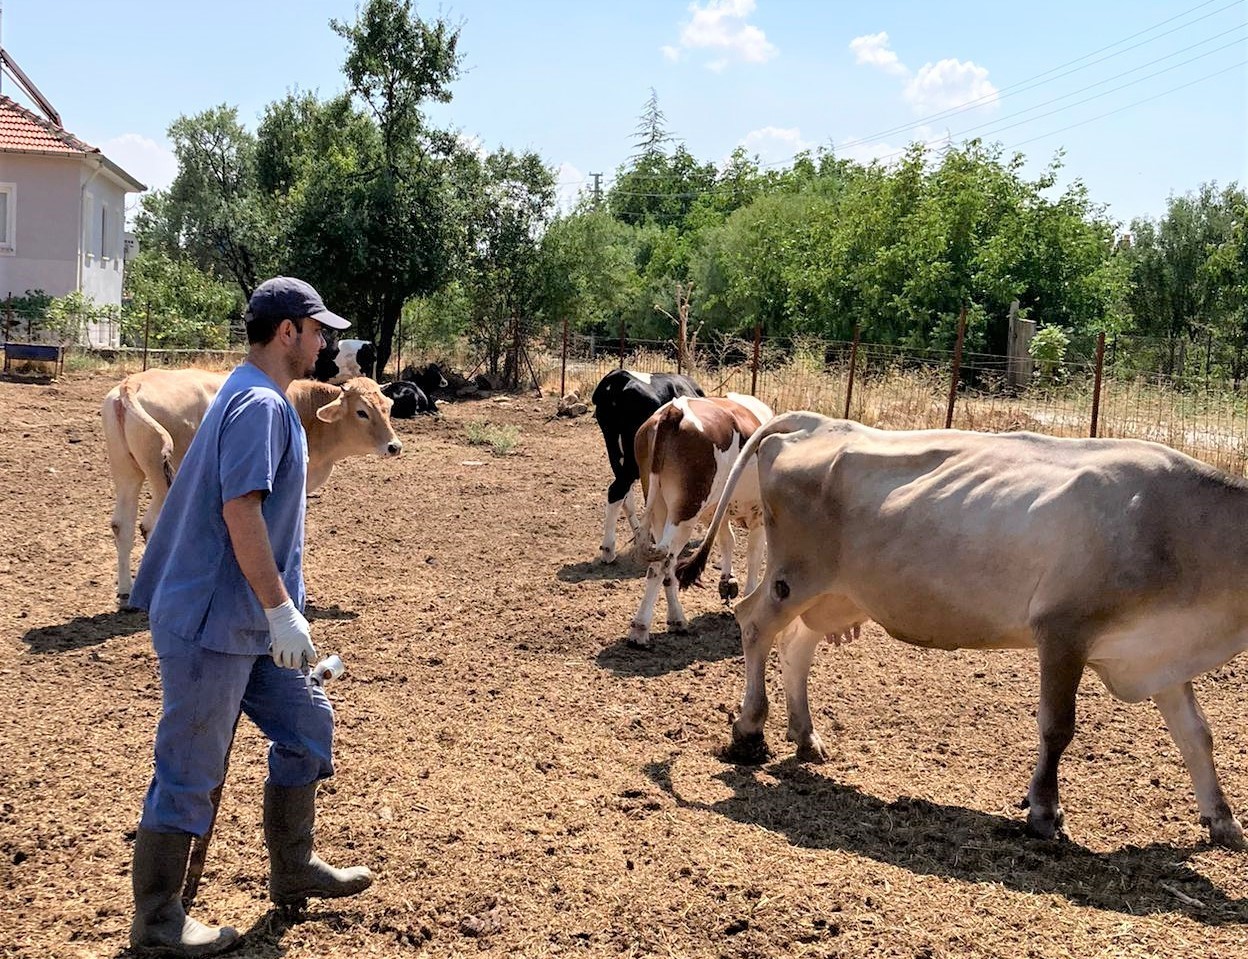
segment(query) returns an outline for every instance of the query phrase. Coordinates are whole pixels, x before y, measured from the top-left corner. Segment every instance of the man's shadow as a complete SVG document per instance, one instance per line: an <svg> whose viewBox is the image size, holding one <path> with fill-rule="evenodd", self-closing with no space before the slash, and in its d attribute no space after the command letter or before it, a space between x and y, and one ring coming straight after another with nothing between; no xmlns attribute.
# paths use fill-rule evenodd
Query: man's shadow
<svg viewBox="0 0 1248 959"><path fill-rule="evenodd" d="M27 644L33 654L54 654L101 644L112 638L129 635L148 629L148 619L145 611L127 608L94 615L77 617L65 623L31 629L22 636L22 641Z"/></svg>
<svg viewBox="0 0 1248 959"><path fill-rule="evenodd" d="M757 767L728 766L716 777L733 790L733 797L712 803L686 801L677 792L671 778L671 760L650 764L645 774L658 787L673 797L680 807L708 812L783 835L791 844L809 849L845 851L924 875L977 883L994 883L1019 892L1058 894L1077 905L1126 914L1179 913L1208 926L1248 923L1248 900L1232 899L1184 862L1207 845L1179 847L1158 842L1099 854L1070 841L1047 842L1028 837L1022 821L907 796L891 803L816 773L793 759L767 765L768 778L759 777Z"/></svg>

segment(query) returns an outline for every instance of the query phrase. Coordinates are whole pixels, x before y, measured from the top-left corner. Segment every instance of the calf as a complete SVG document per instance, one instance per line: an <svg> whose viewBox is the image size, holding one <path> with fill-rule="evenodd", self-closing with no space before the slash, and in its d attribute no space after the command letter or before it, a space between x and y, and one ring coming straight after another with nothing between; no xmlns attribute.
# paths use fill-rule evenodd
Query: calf
<svg viewBox="0 0 1248 959"><path fill-rule="evenodd" d="M391 411L391 418L406 419L420 414L437 415L436 404L432 397L414 382L399 380L381 385L381 392L394 402Z"/></svg>
<svg viewBox="0 0 1248 959"><path fill-rule="evenodd" d="M175 370L154 369L129 376L107 394L101 410L108 458L117 498L111 524L118 552L117 595L122 605L128 600L131 586L131 557L140 494L145 478L151 486L151 501L139 527L145 539L154 527L175 473L208 407L228 374L194 369ZM382 395L375 382L361 376L338 386L307 380L293 380L287 392L306 430L308 450L307 487L309 493L326 483L337 460L368 453L397 457L403 449L390 424L390 400Z"/></svg>
<svg viewBox="0 0 1248 959"><path fill-rule="evenodd" d="M677 398L652 415L636 433L635 452L646 502L636 543L636 554L649 563L644 596L627 638L631 646L650 646L650 627L661 584L666 596L669 629L682 630L688 626L673 574L676 560L693 533L696 522L709 519L742 446L774 414L768 406L751 396L731 393L725 398ZM759 576L764 540L755 469L736 489L728 507L730 517L748 530L747 565L747 592L753 590ZM735 539L729 523L724 523L718 538L722 560L720 595L726 602L736 597L739 589L732 568Z"/></svg>
<svg viewBox="0 0 1248 959"><path fill-rule="evenodd" d="M632 491L633 483L639 479L638 465L635 458L634 441L639 427L665 403L680 396L705 396L704 391L691 377L680 374L651 374L619 369L610 372L603 377L592 394L595 416L602 433L614 478L607 491L603 540L599 552L599 562L610 563L616 560L616 527L621 505L635 537L641 529L635 513Z"/></svg>
<svg viewBox="0 0 1248 959"><path fill-rule="evenodd" d="M1035 648L1039 661L1039 753L1024 803L1031 833L1053 839L1064 826L1058 790L1058 761L1074 736L1077 690L1086 667L1092 668L1113 696L1128 702L1154 700L1193 780L1201 815L1213 842L1242 849L1245 838L1214 769L1211 731L1194 695L1192 680L1248 649L1248 483L1158 444L1137 441L1055 438L1028 433L988 434L953 431L883 431L802 411L775 418L751 437L732 470L703 547L676 571L682 585L696 577L739 482L756 470L768 538L766 577L737 607L745 659L745 693L732 730L735 745L747 755L760 755L767 708L765 669L771 647L779 641L790 739L797 743L799 759L825 761L828 754L813 727L806 686L814 651L821 637L843 635L871 618L899 641L936 649Z"/></svg>

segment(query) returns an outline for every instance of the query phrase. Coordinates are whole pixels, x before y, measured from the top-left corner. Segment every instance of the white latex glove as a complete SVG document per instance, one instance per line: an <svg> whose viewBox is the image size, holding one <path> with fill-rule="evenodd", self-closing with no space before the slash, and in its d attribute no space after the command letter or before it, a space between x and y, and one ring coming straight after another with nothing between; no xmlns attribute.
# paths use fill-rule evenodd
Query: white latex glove
<svg viewBox="0 0 1248 959"><path fill-rule="evenodd" d="M312 641L308 621L289 599L280 606L264 610L269 626L271 640L270 653L276 665L286 668L300 669L309 666L317 660L317 653Z"/></svg>

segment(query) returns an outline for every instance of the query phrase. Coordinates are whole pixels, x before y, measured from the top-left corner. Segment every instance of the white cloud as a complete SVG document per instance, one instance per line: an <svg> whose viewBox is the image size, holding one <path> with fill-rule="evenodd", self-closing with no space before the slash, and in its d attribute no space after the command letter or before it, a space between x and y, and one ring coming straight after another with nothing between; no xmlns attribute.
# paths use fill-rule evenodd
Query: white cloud
<svg viewBox="0 0 1248 959"><path fill-rule="evenodd" d="M793 156L802 151L812 149L815 144L804 141L798 128L782 128L769 126L748 132L740 143L750 155L757 155L762 163L775 163L791 160Z"/></svg>
<svg viewBox="0 0 1248 959"><path fill-rule="evenodd" d="M556 209L558 213L565 214L573 210L582 192L591 188L588 179L580 169L570 163L564 162L559 164L555 171L555 177Z"/></svg>
<svg viewBox="0 0 1248 959"><path fill-rule="evenodd" d="M998 100L997 89L988 79L988 70L972 62L948 58L933 64L925 64L909 81L904 92L905 98L919 114L933 113L973 103L979 106L995 106Z"/></svg>
<svg viewBox="0 0 1248 959"><path fill-rule="evenodd" d="M934 63L928 62L915 72L906 66L889 46L888 33L882 32L854 38L848 45L855 55L856 63L877 68L885 72L905 79L903 97L919 116L973 104L977 107L995 108L998 104L998 90L988 79L988 70L972 61L947 58Z"/></svg>
<svg viewBox="0 0 1248 959"><path fill-rule="evenodd" d="M750 63L763 63L776 55L778 49L767 40L764 31L744 21L755 11L755 0L695 0L688 8L692 17L683 25L679 39L679 47L663 46L663 53L670 60L677 60L681 50L709 50L720 55L706 64L711 70L720 71L735 60Z"/></svg>
<svg viewBox="0 0 1248 959"><path fill-rule="evenodd" d="M675 62L679 60L681 56L681 50L677 47L669 45L665 45L660 48L665 58L670 61Z"/></svg>
<svg viewBox="0 0 1248 959"><path fill-rule="evenodd" d="M850 49L854 51L857 63L875 66L887 72L908 76L909 71L899 60L896 53L889 48L889 39L886 31L875 34L860 36L850 41Z"/></svg>
<svg viewBox="0 0 1248 959"><path fill-rule="evenodd" d="M136 133L126 133L103 142L99 147L104 156L146 185L151 190L167 189L176 177L178 169L176 156L168 146Z"/></svg>

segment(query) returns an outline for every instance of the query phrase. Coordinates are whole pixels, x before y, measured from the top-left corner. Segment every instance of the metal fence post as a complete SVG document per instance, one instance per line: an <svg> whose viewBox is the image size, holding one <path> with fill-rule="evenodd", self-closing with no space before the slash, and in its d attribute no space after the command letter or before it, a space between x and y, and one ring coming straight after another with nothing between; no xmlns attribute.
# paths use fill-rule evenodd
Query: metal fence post
<svg viewBox="0 0 1248 959"><path fill-rule="evenodd" d="M757 382L759 367L759 361L761 337L761 320L756 320L754 331L752 363L751 393L752 397L757 395Z"/></svg>
<svg viewBox="0 0 1248 959"><path fill-rule="evenodd" d="M1103 376L1103 368L1105 345L1105 335L1103 331L1098 333L1095 363L1094 388L1091 417L1090 437L1096 438L1098 434L1099 411Z"/></svg>
<svg viewBox="0 0 1248 959"><path fill-rule="evenodd" d="M849 419L856 366L860 340L860 325L855 323L851 350L844 413L844 419Z"/></svg>
<svg viewBox="0 0 1248 959"><path fill-rule="evenodd" d="M964 305L959 316L957 335L952 367L950 388L947 406L945 428L949 430L952 426L957 389L959 378L965 331L966 308Z"/></svg>
<svg viewBox="0 0 1248 959"><path fill-rule="evenodd" d="M566 385L566 373L568 349L568 342L569 322L566 314L563 321L562 334L561 365L561 382L560 397L567 396Z"/></svg>

